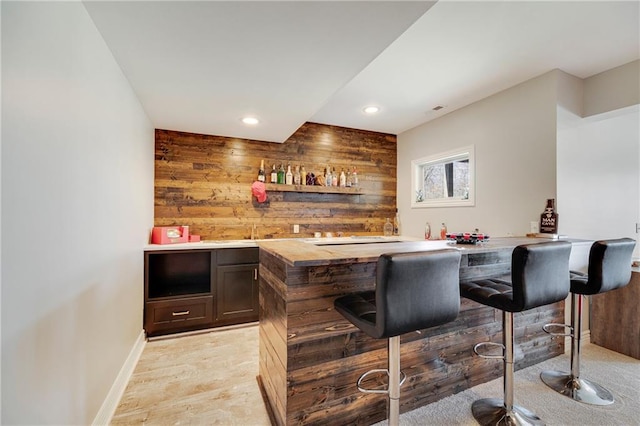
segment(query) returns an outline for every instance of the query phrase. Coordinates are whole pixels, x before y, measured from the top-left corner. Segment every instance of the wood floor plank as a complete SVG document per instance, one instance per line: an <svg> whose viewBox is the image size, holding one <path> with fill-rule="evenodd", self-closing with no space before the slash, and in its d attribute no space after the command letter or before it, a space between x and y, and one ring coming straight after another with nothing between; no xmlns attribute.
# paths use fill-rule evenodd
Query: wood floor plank
<svg viewBox="0 0 640 426"><path fill-rule="evenodd" d="M148 342L112 419L111 425L152 424L177 424L246 425L249 418L253 426L271 425L257 384L258 364L258 326L252 325L231 330L214 331Z"/></svg>

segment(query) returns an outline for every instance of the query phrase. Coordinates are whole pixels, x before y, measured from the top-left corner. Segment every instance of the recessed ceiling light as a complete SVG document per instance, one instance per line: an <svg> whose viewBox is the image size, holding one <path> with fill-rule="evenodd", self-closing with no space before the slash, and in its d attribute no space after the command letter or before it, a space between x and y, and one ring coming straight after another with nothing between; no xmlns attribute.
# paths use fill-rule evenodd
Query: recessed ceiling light
<svg viewBox="0 0 640 426"><path fill-rule="evenodd" d="M379 112L380 108L377 106L368 106L363 109L363 111L367 114L374 114L378 112Z"/></svg>
<svg viewBox="0 0 640 426"><path fill-rule="evenodd" d="M244 117L243 119L242 117L242 122L247 125L256 125L260 122L259 121L257 118L253 117Z"/></svg>

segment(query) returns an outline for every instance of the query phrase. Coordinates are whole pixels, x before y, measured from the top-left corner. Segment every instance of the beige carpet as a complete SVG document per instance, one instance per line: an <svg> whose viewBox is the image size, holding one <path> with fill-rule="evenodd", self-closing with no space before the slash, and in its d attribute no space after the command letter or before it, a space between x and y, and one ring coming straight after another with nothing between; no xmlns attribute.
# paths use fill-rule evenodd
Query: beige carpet
<svg viewBox="0 0 640 426"><path fill-rule="evenodd" d="M565 371L569 371L569 356L566 354L516 372L515 377L515 402L535 413L549 426L558 425L631 426L640 425L640 361L588 343L582 350L581 376L596 382L611 391L615 398L614 404L609 406L596 406L576 402L555 392L542 383L539 377L540 372L547 369ZM502 398L502 378L472 388L429 405L400 415L400 424L404 426L417 425L477 425L471 414L471 404L478 398ZM498 360L488 360L485 362L502 362ZM377 425L385 425L386 421Z"/></svg>
<svg viewBox="0 0 640 426"><path fill-rule="evenodd" d="M148 342L112 420L113 425L147 424L152 425L179 424L235 425L258 426L270 424L256 381L258 370L258 327L253 326L218 331ZM570 366L568 356L564 355L516 372L515 389L516 402L535 412L549 425L609 425L640 426L640 361L615 353L594 345L587 345L583 352L582 375L607 387L617 398L613 406L599 407L578 403L556 393L542 384L538 376L543 369L567 370ZM401 415L401 425L476 425L470 410L472 402L478 398L502 396L502 380L498 379L413 411Z"/></svg>

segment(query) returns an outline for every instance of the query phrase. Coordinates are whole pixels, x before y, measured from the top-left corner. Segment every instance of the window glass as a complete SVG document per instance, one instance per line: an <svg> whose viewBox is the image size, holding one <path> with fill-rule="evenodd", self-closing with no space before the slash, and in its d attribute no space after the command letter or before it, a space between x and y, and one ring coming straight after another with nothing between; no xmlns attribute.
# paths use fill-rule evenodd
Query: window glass
<svg viewBox="0 0 640 426"><path fill-rule="evenodd" d="M412 207L463 206L474 205L474 146L468 146L460 149L423 158L412 161Z"/></svg>

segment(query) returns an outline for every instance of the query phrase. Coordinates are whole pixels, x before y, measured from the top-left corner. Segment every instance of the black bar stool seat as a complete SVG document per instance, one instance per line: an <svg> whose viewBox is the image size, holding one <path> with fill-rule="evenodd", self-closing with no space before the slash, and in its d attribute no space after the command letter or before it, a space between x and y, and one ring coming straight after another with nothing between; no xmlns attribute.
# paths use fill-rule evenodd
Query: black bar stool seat
<svg viewBox="0 0 640 426"><path fill-rule="evenodd" d="M503 379L504 399L488 398L475 401L472 405L472 412L475 419L482 425L540 425L544 424L536 414L520 406L514 405L513 395L514 377L514 353L513 312L519 312L554 303L565 299L569 292L569 257L572 244L562 241L520 245L513 250L511 264L511 281L504 279L484 279L460 283L461 295L478 303L498 309L503 312L503 343L483 342L474 346L474 352L484 358L502 359L504 372ZM500 346L503 350L503 355L481 355L477 349L487 345Z"/></svg>
<svg viewBox="0 0 640 426"><path fill-rule="evenodd" d="M572 304L571 325L559 324L546 324L543 330L555 336L571 336L571 372L551 371L543 371L540 376L545 384L561 394L580 402L596 405L609 405L614 402L614 398L610 391L595 382L580 377L580 358L582 326L582 309L584 296L593 295L617 289L625 286L630 282L631 274L632 253L635 247L635 240L628 238L601 240L593 243L590 250L588 268L588 275L571 270L570 285L570 291L572 295ZM565 327L570 329L570 334L552 332L551 327Z"/></svg>
<svg viewBox="0 0 640 426"><path fill-rule="evenodd" d="M460 303L458 284L461 253L454 249L432 251L384 254L378 259L375 291L362 292L344 296L335 300L334 305L336 310L368 336L377 339L388 338L388 370L374 369L361 375L357 383L358 389L363 392L388 394L388 417L390 425L397 425L399 421L399 411L400 387L402 383L400 368L400 335L410 332L437 326L454 320L458 315ZM366 376L375 372L386 372L388 376L388 389L380 390L366 389L361 385Z"/></svg>

